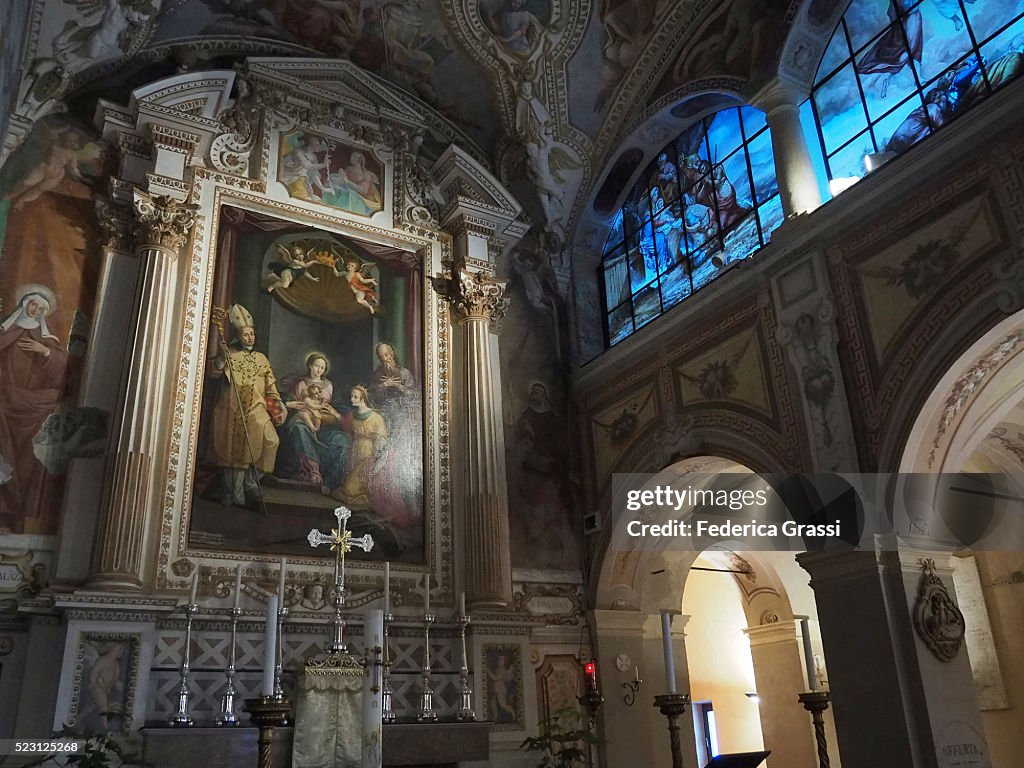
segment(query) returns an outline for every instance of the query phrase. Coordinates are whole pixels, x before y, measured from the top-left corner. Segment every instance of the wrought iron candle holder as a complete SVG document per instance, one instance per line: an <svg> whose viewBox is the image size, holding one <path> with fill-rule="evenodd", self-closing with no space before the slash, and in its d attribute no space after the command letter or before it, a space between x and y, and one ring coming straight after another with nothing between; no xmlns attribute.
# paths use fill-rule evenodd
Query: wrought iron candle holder
<svg viewBox="0 0 1024 768"><path fill-rule="evenodd" d="M392 614L388 613L384 615L383 663L382 702L382 719L384 723L396 723L398 719L394 709L394 690L391 683L390 676L389 630L390 624L394 618Z"/></svg>
<svg viewBox="0 0 1024 768"><path fill-rule="evenodd" d="M473 708L473 691L469 684L468 669L468 659L466 647L466 632L467 626L470 622L470 616L462 615L458 618L460 629L461 653L460 682L460 704L456 714L456 720L462 722L476 721L475 712Z"/></svg>
<svg viewBox="0 0 1024 768"><path fill-rule="evenodd" d="M435 621L436 617L429 613L424 615L425 644L424 655L424 664L422 672L422 689L419 708L416 718L417 722L436 722L439 718L433 706L433 692L431 686L430 643L430 625Z"/></svg>
<svg viewBox="0 0 1024 768"><path fill-rule="evenodd" d="M194 725L194 721L190 713L190 701L191 693L188 682L188 678L190 670L190 656L191 636L193 619L199 608L198 604L191 602L184 605L186 616L186 630L180 671L177 710L168 720L168 724L175 727L190 727Z"/></svg>
<svg viewBox="0 0 1024 768"><path fill-rule="evenodd" d="M274 729L286 724L290 713L291 705L287 699L279 700L273 697L246 699L246 708L249 713L253 723L259 728L258 745L258 768L273 768L273 751Z"/></svg>
<svg viewBox="0 0 1024 768"><path fill-rule="evenodd" d="M221 709L215 720L216 726L238 726L241 722L235 711L235 705L238 694L233 683L233 679L236 672L236 654L237 624L242 612L239 607L233 607L231 611L231 633L229 663L225 671L227 680L226 689L221 699Z"/></svg>
<svg viewBox="0 0 1024 768"><path fill-rule="evenodd" d="M655 704L667 719L670 739L670 746L673 768L684 768L683 763L679 719L685 712L690 702L689 694L673 693L655 696Z"/></svg>
<svg viewBox="0 0 1024 768"><path fill-rule="evenodd" d="M823 714L828 708L830 700L830 695L828 691L817 690L798 694L798 700L811 715L815 734L818 758L820 768L830 768L830 762L828 751Z"/></svg>

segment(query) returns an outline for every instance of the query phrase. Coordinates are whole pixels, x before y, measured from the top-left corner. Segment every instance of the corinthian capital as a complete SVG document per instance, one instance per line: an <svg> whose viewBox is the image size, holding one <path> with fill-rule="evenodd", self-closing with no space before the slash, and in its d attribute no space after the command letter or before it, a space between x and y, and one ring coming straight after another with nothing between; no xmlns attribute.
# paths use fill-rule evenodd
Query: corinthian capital
<svg viewBox="0 0 1024 768"><path fill-rule="evenodd" d="M136 188L134 192L134 208L140 227L136 242L139 247L157 246L177 251L185 244L188 234L194 223L198 206L182 202L168 196L152 195Z"/></svg>
<svg viewBox="0 0 1024 768"><path fill-rule="evenodd" d="M498 279L482 272L469 272L464 265L460 265L448 273L430 278L432 286L451 306L454 313L463 320L478 319L488 320L494 323L499 322L509 307L509 299L505 297L507 281Z"/></svg>

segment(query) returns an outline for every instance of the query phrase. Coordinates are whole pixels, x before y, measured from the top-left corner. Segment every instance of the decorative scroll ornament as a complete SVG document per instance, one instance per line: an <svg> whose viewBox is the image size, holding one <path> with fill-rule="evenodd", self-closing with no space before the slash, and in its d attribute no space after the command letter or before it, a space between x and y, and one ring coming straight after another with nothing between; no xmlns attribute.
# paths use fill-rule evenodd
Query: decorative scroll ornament
<svg viewBox="0 0 1024 768"><path fill-rule="evenodd" d="M250 156L257 141L260 109L254 89L242 72L236 79L238 94L234 104L218 117L227 131L213 139L210 150L210 159L215 168L221 172L243 175L248 173Z"/></svg>
<svg viewBox="0 0 1024 768"><path fill-rule="evenodd" d="M509 306L509 300L505 295L507 281L498 279L481 272L469 272L464 265L460 265L449 273L429 278L436 292L451 304L453 311L464 320L481 319L497 324L504 316Z"/></svg>
<svg viewBox="0 0 1024 768"><path fill-rule="evenodd" d="M140 247L151 246L158 246L178 251L186 242L188 234L194 223L198 206L182 202L168 196L152 195L140 190L134 190L134 209L141 228L137 238L137 243Z"/></svg>
<svg viewBox="0 0 1024 768"><path fill-rule="evenodd" d="M922 572L913 612L913 620L915 629L922 640L935 657L944 662L951 661L957 656L965 635L965 621L963 615L952 599L945 585L935 573L935 562L930 558L920 558L919 562Z"/></svg>

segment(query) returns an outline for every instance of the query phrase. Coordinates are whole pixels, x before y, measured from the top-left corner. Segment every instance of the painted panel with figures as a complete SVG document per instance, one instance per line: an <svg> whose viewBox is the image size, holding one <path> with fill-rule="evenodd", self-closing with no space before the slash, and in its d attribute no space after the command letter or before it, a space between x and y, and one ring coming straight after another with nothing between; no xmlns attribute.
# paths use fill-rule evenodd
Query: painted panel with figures
<svg viewBox="0 0 1024 768"><path fill-rule="evenodd" d="M0 298L3 302L0 323L0 503L0 533L56 534L60 524L65 474L72 458L101 456L105 446L108 414L78 405L78 393L101 262L101 240L92 193L104 170L105 150L84 129L60 117L42 119L0 170Z"/></svg>
<svg viewBox="0 0 1024 768"><path fill-rule="evenodd" d="M213 291L213 319L208 344L189 537L192 546L283 554L308 554L307 531L326 522L340 502L353 511L350 528L357 535L371 533L376 543L370 558L424 562L423 459L422 271L415 254L371 244L231 207L222 208Z"/></svg>

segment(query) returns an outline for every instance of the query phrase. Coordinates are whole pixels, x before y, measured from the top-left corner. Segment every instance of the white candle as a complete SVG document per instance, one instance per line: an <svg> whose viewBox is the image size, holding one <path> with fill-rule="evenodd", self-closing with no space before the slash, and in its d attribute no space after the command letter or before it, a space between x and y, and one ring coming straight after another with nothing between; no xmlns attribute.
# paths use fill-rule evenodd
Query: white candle
<svg viewBox="0 0 1024 768"><path fill-rule="evenodd" d="M460 592L459 601L459 617L466 617L465 597L465 591Z"/></svg>
<svg viewBox="0 0 1024 768"><path fill-rule="evenodd" d="M389 613L390 601L390 562L385 560L384 575L384 605L383 612L385 615Z"/></svg>
<svg viewBox="0 0 1024 768"><path fill-rule="evenodd" d="M191 586L191 590L189 600L189 604L195 604L197 599L198 579L199 573L197 568L193 574Z"/></svg>
<svg viewBox="0 0 1024 768"><path fill-rule="evenodd" d="M666 680L667 689L669 694L676 694L676 687L674 661L671 632L672 612L667 610L662 610L661 615L664 659Z"/></svg>
<svg viewBox="0 0 1024 768"><path fill-rule="evenodd" d="M817 691L817 677L815 673L814 661L809 630L809 621L806 617L801 620L802 643L809 689L811 691Z"/></svg>
<svg viewBox="0 0 1024 768"><path fill-rule="evenodd" d="M428 573L425 578L425 609L424 607L425 614L430 614L430 577Z"/></svg>
<svg viewBox="0 0 1024 768"><path fill-rule="evenodd" d="M285 572L287 563L286 558L282 557L281 559L278 598L281 606L285 605Z"/></svg>
<svg viewBox="0 0 1024 768"><path fill-rule="evenodd" d="M271 595L267 601L264 649L264 660L262 690L262 696L272 696L274 691L274 670L276 662L276 628L278 608L278 599L277 595Z"/></svg>
<svg viewBox="0 0 1024 768"><path fill-rule="evenodd" d="M236 609L240 607L241 586L242 574L242 565L240 562L237 566L236 571L235 590L233 607Z"/></svg>

